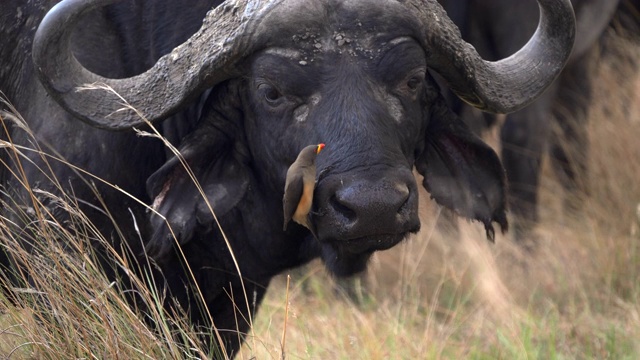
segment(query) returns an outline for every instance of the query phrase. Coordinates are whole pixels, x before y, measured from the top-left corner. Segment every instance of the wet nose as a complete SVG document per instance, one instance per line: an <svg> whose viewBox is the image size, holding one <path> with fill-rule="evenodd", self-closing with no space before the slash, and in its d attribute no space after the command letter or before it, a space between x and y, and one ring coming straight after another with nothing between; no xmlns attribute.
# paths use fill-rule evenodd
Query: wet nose
<svg viewBox="0 0 640 360"><path fill-rule="evenodd" d="M325 197L323 216L318 218L319 225L322 233L335 240L349 239L386 234L397 234L416 231L420 225L417 212L418 199L414 176L409 171L409 176L377 177L374 181L367 178L345 182L341 179L338 184L335 180L323 184L334 188Z"/></svg>
<svg viewBox="0 0 640 360"><path fill-rule="evenodd" d="M399 214L409 199L410 193L408 186L402 183L386 183L375 187L365 182L361 182L339 189L331 200L330 205L337 216L341 216L346 225L352 227L357 226L361 219L377 219L384 222L395 221L395 217Z"/></svg>

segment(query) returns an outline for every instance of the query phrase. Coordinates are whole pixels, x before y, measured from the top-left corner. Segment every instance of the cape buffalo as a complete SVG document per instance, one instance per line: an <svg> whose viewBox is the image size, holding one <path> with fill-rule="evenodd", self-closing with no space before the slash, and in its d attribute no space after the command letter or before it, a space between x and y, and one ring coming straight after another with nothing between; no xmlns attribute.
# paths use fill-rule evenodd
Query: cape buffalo
<svg viewBox="0 0 640 360"><path fill-rule="evenodd" d="M571 57L562 73L544 94L526 108L508 115L501 129L501 159L506 170L509 186L509 208L514 216L513 225L515 239L531 245L531 229L538 219L538 196L542 156L548 149L553 168L565 190L565 209L571 214L580 208L584 196L588 193L587 168L588 148L586 121L591 101L592 78L595 50L604 31L616 12L629 12L634 6L629 0L571 0L575 10L577 26L575 44ZM461 30L463 38L473 44L483 57L494 60L508 56L525 44L534 31L538 20L535 0L438 0ZM454 110L477 132L493 124L495 117L473 111L455 99ZM638 24L638 14L634 14L631 23ZM622 17L628 21L630 17Z"/></svg>
<svg viewBox="0 0 640 360"><path fill-rule="evenodd" d="M210 328L212 318L228 355L236 353L249 326L249 315L257 309L272 276L320 256L332 273L341 276L361 271L374 251L390 248L419 229L417 184L411 170L415 167L424 177L423 184L437 201L468 218L482 222L489 237L494 238L493 222L506 230L504 173L496 154L469 131L448 108L428 69L440 74L459 97L481 109L496 112L513 112L537 98L559 73L570 53L574 34L574 14L568 0L540 0L541 20L535 37L512 57L492 62L483 60L471 46L461 40L459 32L435 0L249 0L224 2L205 14L215 1L151 1L69 0L61 1L22 1L15 7L2 10L0 26L0 88L28 122L38 146L69 162L52 164L50 175L39 154L27 154L32 161L17 165L11 149L3 148L4 208L28 206L35 198L13 174L24 173L28 181L44 191L59 192L52 178L73 195L94 225L117 245L122 242L140 256L151 255L161 272L154 277L189 314L195 325ZM282 201L287 169L304 146L327 143L315 162L318 172L311 218L317 238L303 227L292 223L284 233ZM173 156L159 139L136 136L133 128L149 129L143 118L155 123L161 133L180 149L181 157ZM28 146L34 145L22 127L11 121L4 108L4 138ZM17 233L29 220L3 211ZM117 185L118 189L95 182L77 168ZM59 221L64 222L65 210L45 202ZM192 289L198 286L204 305Z"/></svg>

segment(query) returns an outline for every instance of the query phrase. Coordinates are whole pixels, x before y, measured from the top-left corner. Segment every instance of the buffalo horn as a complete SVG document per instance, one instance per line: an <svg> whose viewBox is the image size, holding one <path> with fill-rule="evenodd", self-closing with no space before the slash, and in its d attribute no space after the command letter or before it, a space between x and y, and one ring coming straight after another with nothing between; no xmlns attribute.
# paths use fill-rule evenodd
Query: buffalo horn
<svg viewBox="0 0 640 360"><path fill-rule="evenodd" d="M82 66L72 54L70 40L73 29L78 22L89 10L114 3L120 0L66 0L59 3L48 12L38 28L33 45L33 60L42 83L63 107L80 119L96 127L114 130L124 130L144 123L142 116L150 121L163 119L178 111L182 104L206 89L235 75L238 60L253 52L256 45L252 38L252 31L266 14L282 0L240 0L228 1L209 12L200 30L185 43L177 47L170 53L164 56L149 70L137 76L123 79L108 79L93 73ZM82 91L83 87L109 89L105 91Z"/></svg>
<svg viewBox="0 0 640 360"><path fill-rule="evenodd" d="M406 0L405 5L421 19L422 33L425 49L429 49L428 64L445 79L450 87L459 97L475 107L485 111L497 113L509 113L525 107L544 91L560 73L570 56L575 36L575 16L569 0L537 0L540 10L540 18L536 32L522 48L510 57L494 62L483 60L472 46L462 40L458 29L435 0Z"/></svg>

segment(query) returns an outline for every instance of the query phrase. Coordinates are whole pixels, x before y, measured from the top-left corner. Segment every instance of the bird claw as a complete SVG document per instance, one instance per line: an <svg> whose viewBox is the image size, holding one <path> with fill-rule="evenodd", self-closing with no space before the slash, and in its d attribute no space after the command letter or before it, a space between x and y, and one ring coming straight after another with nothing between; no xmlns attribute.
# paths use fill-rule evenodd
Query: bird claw
<svg viewBox="0 0 640 360"><path fill-rule="evenodd" d="M334 168L334 165L329 165L325 167L318 173L318 174L316 183L320 181L324 176Z"/></svg>
<svg viewBox="0 0 640 360"><path fill-rule="evenodd" d="M325 212L321 211L311 211L310 210L309 215L317 216L320 217L325 215Z"/></svg>

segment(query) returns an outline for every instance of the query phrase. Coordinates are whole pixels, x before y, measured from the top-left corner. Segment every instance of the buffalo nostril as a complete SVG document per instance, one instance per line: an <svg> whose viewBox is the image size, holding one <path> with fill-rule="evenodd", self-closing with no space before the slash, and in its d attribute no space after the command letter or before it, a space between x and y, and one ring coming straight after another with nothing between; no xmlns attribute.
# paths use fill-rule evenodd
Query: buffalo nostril
<svg viewBox="0 0 640 360"><path fill-rule="evenodd" d="M330 199L330 204L336 212L336 213L340 214L346 218L350 222L354 222L357 217L356 212L349 207L347 203L341 202L334 194Z"/></svg>
<svg viewBox="0 0 640 360"><path fill-rule="evenodd" d="M382 186L368 186L361 184L354 186L350 186L339 190L330 199L331 204L336 211L351 221L356 221L360 217L383 219L401 212L409 202L411 194L408 186L402 182L398 182L393 184L388 183Z"/></svg>
<svg viewBox="0 0 640 360"><path fill-rule="evenodd" d="M395 186L396 193L395 194L395 198L397 206L397 212L401 212L406 205L408 204L411 193L409 188L406 184L402 183L397 183Z"/></svg>
<svg viewBox="0 0 640 360"><path fill-rule="evenodd" d="M341 178L325 178L325 187L319 188L320 200L318 204L325 212L325 216L316 218L319 225L320 239L349 240L392 234L399 234L418 231L420 224L417 214L418 207L415 185L408 180L413 180L401 172L397 174L382 173L372 179L360 179L345 181Z"/></svg>

